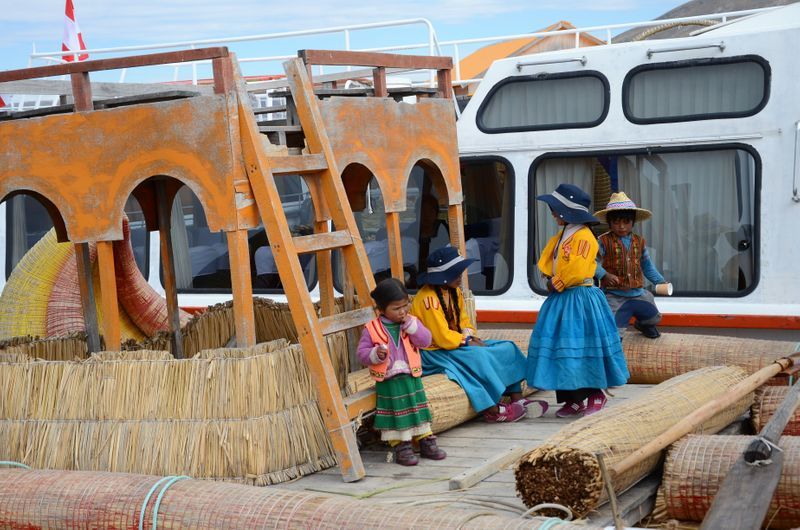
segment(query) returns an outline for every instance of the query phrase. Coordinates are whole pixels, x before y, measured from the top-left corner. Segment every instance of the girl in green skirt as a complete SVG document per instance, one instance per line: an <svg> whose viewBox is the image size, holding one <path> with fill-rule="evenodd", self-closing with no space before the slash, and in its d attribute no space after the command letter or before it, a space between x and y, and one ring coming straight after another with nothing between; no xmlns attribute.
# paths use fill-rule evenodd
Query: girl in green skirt
<svg viewBox="0 0 800 530"><path fill-rule="evenodd" d="M361 362L369 367L370 373L376 381L375 389L377 396L376 412L374 428L381 432L381 438L395 448L396 463L410 467L419 463L413 449L412 441L418 442L421 457L438 460L446 458L446 453L437 446L436 438L431 432L431 414L421 380L422 371L419 349L431 343L431 333L418 319L409 313L409 296L403 284L396 279L390 278L380 282L371 293L381 316L366 325L358 346L358 355Z"/></svg>

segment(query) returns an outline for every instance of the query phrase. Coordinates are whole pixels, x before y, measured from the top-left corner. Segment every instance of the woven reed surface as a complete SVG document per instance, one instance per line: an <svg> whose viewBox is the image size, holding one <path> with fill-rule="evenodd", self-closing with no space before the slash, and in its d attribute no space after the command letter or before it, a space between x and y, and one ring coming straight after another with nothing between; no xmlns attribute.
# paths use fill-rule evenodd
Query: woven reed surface
<svg viewBox="0 0 800 530"><path fill-rule="evenodd" d="M755 432L760 432L772 417L790 390L790 387L774 386L763 386L756 391L753 405L751 408L751 420ZM800 409L796 409L783 431L783 435L796 436L800 436Z"/></svg>
<svg viewBox="0 0 800 530"><path fill-rule="evenodd" d="M273 488L256 488L240 485L186 479L175 482L163 495L157 514L159 528L182 529L202 529L300 528L361 530L367 528L395 529L418 528L455 529L486 528L509 529L538 528L547 523L543 519L531 520L493 514L483 510L433 509L355 500L338 496ZM129 474L0 469L0 526L16 528L135 528L139 525L141 509L148 492L161 477ZM144 528L152 528L157 494L153 495L145 507L143 520ZM561 523L557 528L567 530L588 529L588 527Z"/></svg>
<svg viewBox="0 0 800 530"><path fill-rule="evenodd" d="M0 460L16 460L38 468L126 471L159 474L189 474L196 477L232 480L261 485L280 482L335 465L329 438L318 409L316 394L301 347L282 340L245 349L204 352L195 359L172 360L166 352L105 352L83 361L63 362L27 361L0 364L0 385L6 396L0 403Z"/></svg>
<svg viewBox="0 0 800 530"><path fill-rule="evenodd" d="M623 347L631 377L628 382L632 384L657 384L679 375L707 366L740 366L750 373L754 373L775 360L795 352L800 346L797 342L765 340L693 334L663 333L659 339L649 339L636 332L629 331L624 337ZM510 340L516 343L526 353L532 330L504 329L490 329L480 333L485 339Z"/></svg>
<svg viewBox="0 0 800 530"><path fill-rule="evenodd" d="M0 340L23 335L46 336L46 319L48 299L57 276L67 258L72 252L73 245L66 243L57 243L55 231L52 229L26 253L11 273L0 297Z"/></svg>
<svg viewBox="0 0 800 530"><path fill-rule="evenodd" d="M670 448L666 458L662 485L668 517L683 520L702 521L729 470L755 437L749 436L708 436L692 435L682 439ZM800 437L784 436L778 442L783 451L784 461L780 479L772 500L765 522L769 520L769 528L794 528L800 526Z"/></svg>
<svg viewBox="0 0 800 530"><path fill-rule="evenodd" d="M707 367L676 377L653 388L635 399L573 422L520 459L515 468L516 487L519 495L528 508L540 503L555 502L569 506L578 517L584 516L606 498L596 453L602 454L609 468L644 445L705 403L723 394L732 386L747 377L745 371L737 367ZM695 431L713 434L728 425L746 411L752 402L752 395L748 395L733 406L722 411ZM656 468L661 455L656 454L613 479L615 491L621 492Z"/></svg>

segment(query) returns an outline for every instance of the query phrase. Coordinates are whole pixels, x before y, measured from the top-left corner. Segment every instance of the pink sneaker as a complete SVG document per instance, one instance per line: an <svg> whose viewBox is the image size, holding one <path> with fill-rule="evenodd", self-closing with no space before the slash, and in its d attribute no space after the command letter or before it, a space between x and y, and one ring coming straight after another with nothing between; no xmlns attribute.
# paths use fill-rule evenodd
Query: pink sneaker
<svg viewBox="0 0 800 530"><path fill-rule="evenodd" d="M583 404L569 401L567 401L556 413L557 418L564 418L582 416L584 413L585 408Z"/></svg>
<svg viewBox="0 0 800 530"><path fill-rule="evenodd" d="M515 422L523 418L526 414L526 409L517 402L507 404L498 404L498 412L494 413L490 412L484 412L483 414L485 422L496 423L508 423Z"/></svg>
<svg viewBox="0 0 800 530"><path fill-rule="evenodd" d="M585 410L583 415L590 415L598 412L603 409L607 401L605 394L601 391L596 392L589 396Z"/></svg>
<svg viewBox="0 0 800 530"><path fill-rule="evenodd" d="M529 416L533 418L538 418L543 416L547 411L549 407L548 402L541 400L535 400L524 398L516 402L525 408Z"/></svg>

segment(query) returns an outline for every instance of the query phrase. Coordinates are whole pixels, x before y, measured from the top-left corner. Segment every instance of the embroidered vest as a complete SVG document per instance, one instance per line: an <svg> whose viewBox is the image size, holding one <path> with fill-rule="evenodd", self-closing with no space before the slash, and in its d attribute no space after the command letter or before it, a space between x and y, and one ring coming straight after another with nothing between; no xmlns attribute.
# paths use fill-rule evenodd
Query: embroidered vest
<svg viewBox="0 0 800 530"><path fill-rule="evenodd" d="M418 349L413 346L407 334L401 328L400 333L400 339L404 347L408 360L410 370L413 377L418 377L422 376L421 359ZM384 344L388 345L392 343L391 337L384 327L379 318L367 322L366 328L374 345ZM387 352L386 358L378 364L369 366L370 375L377 381L382 381L385 379L390 356Z"/></svg>
<svg viewBox="0 0 800 530"><path fill-rule="evenodd" d="M636 234L631 234L631 246L627 250L621 239L610 232L601 235L599 239L605 249L605 254L602 261L602 265L605 270L619 277L620 285L614 288L624 290L644 287L643 274L641 264L641 260L646 244L644 238Z"/></svg>

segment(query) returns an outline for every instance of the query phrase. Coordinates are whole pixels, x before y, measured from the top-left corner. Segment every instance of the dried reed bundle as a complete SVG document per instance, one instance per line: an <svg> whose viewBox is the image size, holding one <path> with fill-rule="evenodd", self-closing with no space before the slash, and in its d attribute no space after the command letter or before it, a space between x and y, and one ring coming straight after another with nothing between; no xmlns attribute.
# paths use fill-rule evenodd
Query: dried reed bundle
<svg viewBox="0 0 800 530"><path fill-rule="evenodd" d="M276 529L307 528L338 530L361 530L365 528L381 528L387 530L411 528L463 529L483 528L533 529L552 525L552 521L527 519L494 514L485 510L460 510L451 508L425 509L363 501L319 493L273 488L254 488L233 484L186 479L175 482L163 497L157 514L159 527L174 529L261 528L268 526ZM91 472L35 471L4 469L0 471L0 512L9 525L16 527L37 527L57 529L73 528L76 520L86 527L137 528L143 500L160 478L154 476ZM143 527L151 528L157 494L152 496L146 507ZM558 524L558 530L591 530L588 525Z"/></svg>
<svg viewBox="0 0 800 530"><path fill-rule="evenodd" d="M423 377L423 384L428 401L432 416L432 429L434 433L439 433L474 418L477 414L472 407L463 389L456 383L448 379L445 374L437 374Z"/></svg>
<svg viewBox="0 0 800 530"><path fill-rule="evenodd" d="M30 359L26 354L22 353L7 353L0 350L0 363L24 363L29 361Z"/></svg>
<svg viewBox="0 0 800 530"><path fill-rule="evenodd" d="M369 368L364 368L347 374L345 390L347 396L369 389L374 388L375 384L375 381L369 373Z"/></svg>
<svg viewBox="0 0 800 530"><path fill-rule="evenodd" d="M88 356L87 338L85 332L74 332L62 337L46 338L27 336L10 338L0 343L0 350L6 353L20 353L32 358L53 361L84 359Z"/></svg>
<svg viewBox="0 0 800 530"><path fill-rule="evenodd" d="M703 368L674 378L655 387L644 395L591 416L580 419L562 429L540 446L522 457L515 468L517 492L527 506L531 507L539 503L554 502L570 507L577 516L583 517L606 498L596 454L602 453L607 464L611 467L675 424L703 404L725 393L731 387L748 376L742 368L720 366ZM697 430L703 433L714 433L729 424L746 410L752 402L752 394L724 410ZM645 460L613 479L616 492L621 492L652 471L660 458L658 454Z"/></svg>
<svg viewBox="0 0 800 530"><path fill-rule="evenodd" d="M101 351L93 353L90 357L95 360L102 361L117 361L158 360L173 360L171 353L165 351L145 350L128 350L126 351Z"/></svg>
<svg viewBox="0 0 800 530"><path fill-rule="evenodd" d="M702 521L731 467L755 438L751 436L710 436L690 435L673 444L667 453L662 484L668 517L684 520ZM773 496L765 522L769 522L768 527L779 529L800 527L800 437L785 436L780 439L779 445L783 451L784 462L779 482Z"/></svg>
<svg viewBox="0 0 800 530"><path fill-rule="evenodd" d="M763 386L756 391L753 405L751 408L751 419L753 426L755 432L760 432L772 417L789 391L790 387L772 386ZM783 435L800 436L800 410L796 409L790 419L783 431Z"/></svg>
<svg viewBox="0 0 800 530"><path fill-rule="evenodd" d="M48 299L58 273L74 247L68 243L58 243L55 234L56 230L52 229L28 251L15 267L7 281L0 297L0 339L25 335L46 336L46 319Z"/></svg>

